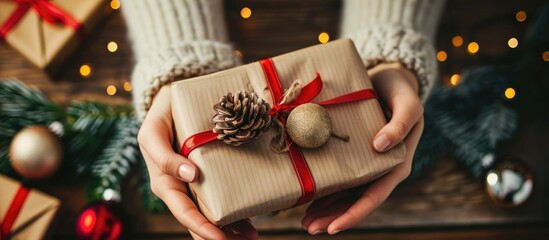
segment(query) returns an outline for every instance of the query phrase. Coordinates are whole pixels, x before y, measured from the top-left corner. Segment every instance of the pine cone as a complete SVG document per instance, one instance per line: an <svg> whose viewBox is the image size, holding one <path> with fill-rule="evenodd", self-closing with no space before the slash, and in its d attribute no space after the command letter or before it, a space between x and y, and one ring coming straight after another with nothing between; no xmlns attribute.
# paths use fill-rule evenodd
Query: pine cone
<svg viewBox="0 0 549 240"><path fill-rule="evenodd" d="M250 140L257 138L261 132L269 127L271 123L271 116L269 115L270 105L262 99L255 93L250 93L243 91L234 93L229 93L221 98L219 102L214 106L214 110L218 113L212 117L211 122L215 125L213 131L219 134L217 138L223 141L227 144L238 146Z"/></svg>

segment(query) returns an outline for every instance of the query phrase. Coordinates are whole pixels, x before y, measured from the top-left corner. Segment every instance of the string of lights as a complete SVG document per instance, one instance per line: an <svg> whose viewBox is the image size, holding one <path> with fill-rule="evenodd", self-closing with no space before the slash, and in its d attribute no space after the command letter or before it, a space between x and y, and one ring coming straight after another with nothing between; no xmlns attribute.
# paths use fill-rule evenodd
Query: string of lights
<svg viewBox="0 0 549 240"><path fill-rule="evenodd" d="M92 67L90 63L85 63L80 66L79 71L80 75L84 78L87 78L91 76L93 71L92 72ZM115 41L110 41L106 44L106 48L108 52L115 54L118 50L119 47L117 42ZM105 89L106 93L110 96L115 96L118 91L118 87L114 84L108 84ZM110 5L113 11L114 10L119 10L121 5L120 1L118 0L111 0ZM125 81L122 86L122 89L127 92L131 92L132 88L131 84L129 81Z"/></svg>
<svg viewBox="0 0 549 240"><path fill-rule="evenodd" d="M472 56L478 54L481 48L478 42L474 41L466 42L465 36L457 35L451 38L451 45L456 48L461 48L462 46L466 46L465 51ZM243 20L249 21L253 21L252 14L253 12L251 8L245 6L240 9L240 15ZM437 52L436 57L440 63L447 63L451 57L447 50L442 49ZM92 66L88 63L87 63L80 66L79 72L82 77L86 78L92 75ZM525 22L528 16L525 10L518 10L514 16L516 21L520 23ZM318 43L326 43L330 41L330 34L322 30L317 36ZM460 83L461 77L459 73L453 73L449 79L448 84L452 86L456 86ZM108 52L115 54L119 48L118 43L114 41L107 42L106 48ZM519 47L519 39L516 37L510 37L507 42L507 46L512 49ZM111 84L106 87L106 93L111 96L114 96L118 92L117 85ZM513 99L516 94L515 89L511 88L505 90L504 96L509 99ZM118 10L120 8L121 4L119 0L112 0L110 3L110 7L114 10ZM549 63L549 50L541 52L541 60ZM127 92L131 91L132 87L130 82L126 81L123 84L122 89ZM242 59L244 54L241 50L235 50L234 55L241 59Z"/></svg>

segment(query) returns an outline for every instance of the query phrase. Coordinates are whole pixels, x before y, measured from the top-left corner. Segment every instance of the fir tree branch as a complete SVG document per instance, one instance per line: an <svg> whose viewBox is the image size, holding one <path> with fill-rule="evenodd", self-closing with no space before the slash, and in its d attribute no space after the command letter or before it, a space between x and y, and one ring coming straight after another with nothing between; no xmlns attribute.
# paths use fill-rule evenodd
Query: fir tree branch
<svg viewBox="0 0 549 240"><path fill-rule="evenodd" d="M10 163L8 155L8 149L7 147L3 147L1 148L0 149L0 174L1 174L14 177L13 176L15 175L15 172Z"/></svg>
<svg viewBox="0 0 549 240"><path fill-rule="evenodd" d="M14 79L9 79L0 81L0 145L8 145L15 134L21 129L30 125L48 125L55 121L61 121L65 118L65 113L64 109L46 98L40 91L35 88L30 88L19 81Z"/></svg>
<svg viewBox="0 0 549 240"><path fill-rule="evenodd" d="M116 123L116 132L92 166L92 182L88 187L88 197L91 201L100 199L104 191L109 188L117 191L121 191L123 181L134 165L141 159L141 155L137 140L137 135L141 122L134 117L123 117Z"/></svg>
<svg viewBox="0 0 549 240"><path fill-rule="evenodd" d="M463 81L455 88L442 87L433 91L430 101L430 108L428 113L434 117L432 123L446 142L449 143L447 148L452 151L459 161L464 164L472 175L477 178L483 175L485 169L481 160L487 154L496 152L497 144L503 140L510 138L516 129L517 119L517 114L515 110L504 104L503 93L506 88L510 86L509 78L512 74L507 70L490 66L483 66L471 69L464 74ZM422 148L422 142L418 148Z"/></svg>
<svg viewBox="0 0 549 240"><path fill-rule="evenodd" d="M116 129L116 124L124 118L128 118L132 111L131 107L119 106L113 106L95 102L83 102L72 105L68 110L68 115L66 133L64 137L64 141L66 148L66 158L67 160L65 168L72 169L76 177L90 172L91 166L99 154L106 146L108 141L113 135Z"/></svg>

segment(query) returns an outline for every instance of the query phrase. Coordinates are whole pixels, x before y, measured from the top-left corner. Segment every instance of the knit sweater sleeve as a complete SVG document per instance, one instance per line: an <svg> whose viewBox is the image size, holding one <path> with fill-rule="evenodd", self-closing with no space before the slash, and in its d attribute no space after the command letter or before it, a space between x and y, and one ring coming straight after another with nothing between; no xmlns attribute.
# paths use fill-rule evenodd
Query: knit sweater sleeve
<svg viewBox="0 0 549 240"><path fill-rule="evenodd" d="M176 80L206 74L235 66L239 63L228 41L223 11L223 4L221 0L122 0L122 12L127 24L134 54L137 62L131 78L133 93L134 104L139 117L144 118L153 101L154 96L162 86Z"/></svg>
<svg viewBox="0 0 549 240"><path fill-rule="evenodd" d="M433 43L434 36L445 1L441 0L344 0L341 36L350 37L354 42L361 56L366 67L370 68L382 62L399 62L404 66L413 71L417 76L420 88L420 96L425 99L433 85L437 76L436 58Z"/></svg>

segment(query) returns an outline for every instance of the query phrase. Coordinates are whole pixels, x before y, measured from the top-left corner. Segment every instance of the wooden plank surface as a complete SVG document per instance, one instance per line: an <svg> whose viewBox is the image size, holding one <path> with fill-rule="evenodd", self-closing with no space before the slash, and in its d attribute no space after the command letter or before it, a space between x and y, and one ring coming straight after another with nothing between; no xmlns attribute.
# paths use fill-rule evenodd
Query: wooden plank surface
<svg viewBox="0 0 549 240"><path fill-rule="evenodd" d="M339 239L362 239L367 236L373 239L415 239L456 237L451 239L470 238L475 233L482 238L508 238L527 233L536 235L548 233L547 180L549 174L546 129L539 132L544 123L527 120L522 121L517 136L504 145L503 154L515 154L534 167L536 186L533 198L523 207L513 210L503 210L492 206L485 195L482 181L474 180L450 158L441 159L438 165L417 181L397 189L387 202L360 225L360 231L340 236ZM77 54L72 57L59 77L52 78L35 68L16 52L4 44L0 44L0 78L16 77L28 84L36 86L57 102L64 104L80 100L96 100L112 103L130 103L131 93L123 90L123 84L129 80L134 62L129 42L126 37L127 30L119 12L116 12L97 28ZM324 31L330 33L332 39L336 37L341 2L334 0L312 1L271 0L257 1L243 1L231 0L226 2L226 12L231 38L236 46L243 54L244 62L254 61L315 44L318 33ZM474 35L469 30L484 19L496 18L500 16L512 18L518 9L524 9L533 14L540 5L538 1L468 1L450 1L443 18L437 43L437 49L446 49L453 59L452 64L444 63L440 65L442 76L446 77L480 61L478 57L466 55L463 48L454 50L449 44L452 36L460 34L470 38ZM186 232L169 213L154 215L148 214L141 209L135 189L137 185L136 177L128 179L124 196L127 201L123 208L130 213L133 236L156 238L180 236ZM275 216L262 216L254 219L254 224L268 235L265 239L291 238L287 239L304 239L304 235L297 233L301 226L300 221L303 211L303 207L282 212ZM77 212L85 205L84 190L81 186L62 187L56 186L47 190L61 199L64 205L59 222L53 233L58 237L71 237ZM495 36L484 43L479 40L482 50L494 55L507 50L504 46L488 43L502 40ZM244 5L253 9L252 17L246 21L239 17L239 11ZM88 77L81 77L78 69L83 63L92 66L92 74ZM109 41L118 42L118 50L112 54L105 47ZM115 85L119 91L113 96L108 96L105 90L108 85ZM513 34L523 36L526 28L520 28ZM520 226L509 230L508 226ZM533 229L528 224L536 225ZM437 230L441 227L448 230Z"/></svg>

